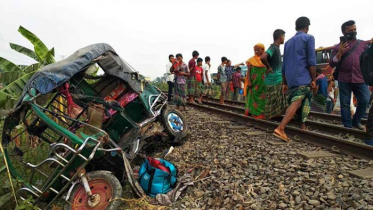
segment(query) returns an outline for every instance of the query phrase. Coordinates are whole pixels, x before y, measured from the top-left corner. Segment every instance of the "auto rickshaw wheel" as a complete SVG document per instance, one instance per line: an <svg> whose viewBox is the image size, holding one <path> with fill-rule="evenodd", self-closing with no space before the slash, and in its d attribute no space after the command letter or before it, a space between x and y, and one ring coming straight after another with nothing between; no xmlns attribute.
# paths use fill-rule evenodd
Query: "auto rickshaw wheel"
<svg viewBox="0 0 373 210"><path fill-rule="evenodd" d="M106 209L113 210L118 209L121 203L121 200L117 199L122 197L122 187L118 179L108 171L96 171L85 174L89 178L88 183L90 187L94 200L90 201L89 197L85 191L83 185L79 184L74 187L70 196L69 202L66 209L71 210L82 210L86 209L93 210L101 210Z"/></svg>
<svg viewBox="0 0 373 210"><path fill-rule="evenodd" d="M161 121L166 132L171 140L181 141L182 140L188 135L189 129L187 120L181 112L175 109L164 109L162 113L162 119Z"/></svg>

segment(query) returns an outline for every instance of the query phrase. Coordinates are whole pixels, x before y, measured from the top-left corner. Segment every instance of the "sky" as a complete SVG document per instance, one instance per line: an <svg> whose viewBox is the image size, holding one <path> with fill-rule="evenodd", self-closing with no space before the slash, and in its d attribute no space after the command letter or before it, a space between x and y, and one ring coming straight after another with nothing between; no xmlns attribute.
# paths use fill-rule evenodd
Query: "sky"
<svg viewBox="0 0 373 210"><path fill-rule="evenodd" d="M309 33L315 37L317 47L324 47L331 46L337 43L341 34L341 24L348 20L355 20L359 39L367 40L373 38L372 0L360 0L356 1L346 0L263 0L259 1L237 0L172 0L107 0L103 1L91 0L1 0L0 15L0 56L5 58L17 64L33 64L33 60L10 49L9 41L32 49L31 44L17 31L20 24L35 34L50 48L55 47L56 60L60 60L70 55L77 50L91 44L104 42L110 44L120 56L142 74L154 79L165 74L169 54L182 53L186 63L191 59L193 50L197 50L202 58L210 55L212 66L212 73L216 72L222 56L228 57L235 64L245 61L253 55L253 46L257 43L263 43L267 48L273 41L272 34L275 29L282 29L286 31L286 39L291 38L295 33L295 20L301 16L307 16L311 22Z"/></svg>

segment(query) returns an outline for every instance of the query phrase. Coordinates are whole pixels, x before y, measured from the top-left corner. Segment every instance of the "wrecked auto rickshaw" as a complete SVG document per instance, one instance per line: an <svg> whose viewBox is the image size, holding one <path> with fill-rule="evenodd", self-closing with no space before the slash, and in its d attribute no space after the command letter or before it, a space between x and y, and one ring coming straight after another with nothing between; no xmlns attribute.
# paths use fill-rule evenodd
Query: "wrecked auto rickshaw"
<svg viewBox="0 0 373 210"><path fill-rule="evenodd" d="M62 196L69 203L65 206L69 209L116 209L120 203L119 199L122 195L122 185L126 177L125 161L134 159L145 143L155 135L161 133L167 133L170 141L182 141L188 133L188 125L182 114L178 111L167 107L167 97L159 89L145 81L143 77L127 63L119 57L112 47L106 44L95 44L81 49L77 51L66 59L44 67L29 80L23 90L22 96L11 113L5 119L2 138L6 158L12 175L22 182L22 187L18 190L19 197L43 208L48 208L55 201ZM101 76L96 74L99 68L104 72ZM26 143L21 143L20 139L26 139Z"/></svg>

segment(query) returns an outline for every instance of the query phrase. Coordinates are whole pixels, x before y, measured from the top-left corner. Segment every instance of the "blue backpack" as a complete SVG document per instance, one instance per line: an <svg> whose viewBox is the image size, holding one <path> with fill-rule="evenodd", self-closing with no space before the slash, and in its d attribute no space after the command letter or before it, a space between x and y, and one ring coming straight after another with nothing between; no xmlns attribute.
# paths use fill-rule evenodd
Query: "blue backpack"
<svg viewBox="0 0 373 210"><path fill-rule="evenodd" d="M177 178L177 170L175 166L169 162L162 159L156 159L147 157L145 161L141 166L139 172L139 182L141 186L148 196L154 197L158 194L164 194L168 192L176 186Z"/></svg>

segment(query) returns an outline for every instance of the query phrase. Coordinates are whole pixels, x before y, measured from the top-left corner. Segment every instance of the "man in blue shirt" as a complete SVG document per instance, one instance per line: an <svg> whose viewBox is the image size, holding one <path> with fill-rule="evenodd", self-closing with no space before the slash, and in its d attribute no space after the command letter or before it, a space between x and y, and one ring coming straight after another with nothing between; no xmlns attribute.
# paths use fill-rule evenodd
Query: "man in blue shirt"
<svg viewBox="0 0 373 210"><path fill-rule="evenodd" d="M286 42L284 51L282 71L283 79L283 92L287 94L287 99L289 106L281 123L274 131L274 135L289 143L291 140L287 136L284 130L286 126L296 114L300 122L301 129L306 129L305 123L310 110L310 105L312 97L312 89L316 88L316 67L315 44L315 40L313 36L307 34L309 30L310 20L306 17L301 17L296 20L296 28L297 32L296 35Z"/></svg>

